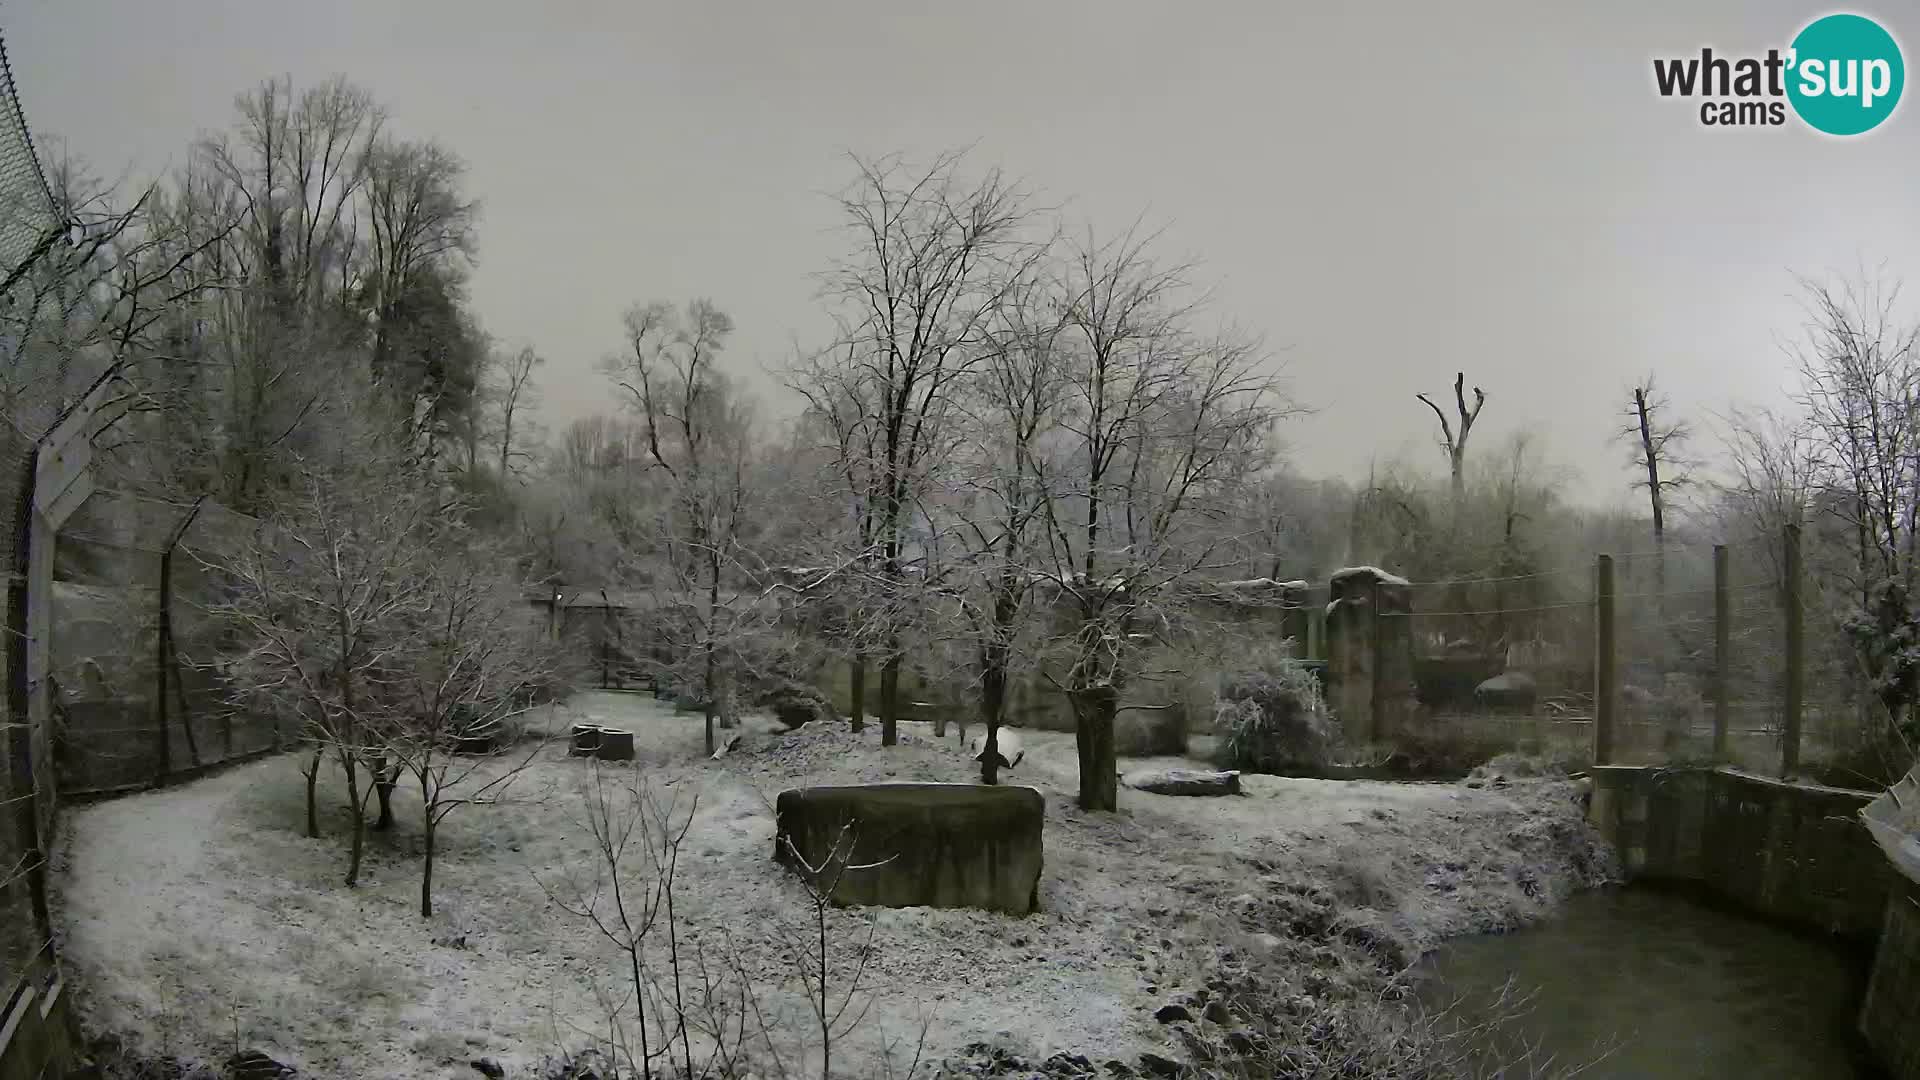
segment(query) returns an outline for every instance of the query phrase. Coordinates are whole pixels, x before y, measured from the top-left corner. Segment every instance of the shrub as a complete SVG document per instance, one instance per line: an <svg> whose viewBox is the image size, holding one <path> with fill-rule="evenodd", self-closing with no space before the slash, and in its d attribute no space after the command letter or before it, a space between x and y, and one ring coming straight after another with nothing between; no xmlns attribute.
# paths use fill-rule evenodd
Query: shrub
<svg viewBox="0 0 1920 1080"><path fill-rule="evenodd" d="M1218 753L1222 766L1252 772L1277 773L1321 771L1331 763L1337 743L1336 731L1315 678L1305 667L1294 661L1279 661L1266 670L1237 673L1223 680L1216 698L1215 725L1221 737Z"/></svg>
<svg viewBox="0 0 1920 1080"><path fill-rule="evenodd" d="M1118 714L1115 724L1116 750L1121 756L1140 757L1183 754L1186 750L1188 737L1186 709L1176 704L1171 707L1151 709L1128 709Z"/></svg>
<svg viewBox="0 0 1920 1080"><path fill-rule="evenodd" d="M796 681L782 681L762 691L757 699L758 706L772 711L778 720L790 730L815 720L836 721L840 718L830 699L825 693L810 685Z"/></svg>

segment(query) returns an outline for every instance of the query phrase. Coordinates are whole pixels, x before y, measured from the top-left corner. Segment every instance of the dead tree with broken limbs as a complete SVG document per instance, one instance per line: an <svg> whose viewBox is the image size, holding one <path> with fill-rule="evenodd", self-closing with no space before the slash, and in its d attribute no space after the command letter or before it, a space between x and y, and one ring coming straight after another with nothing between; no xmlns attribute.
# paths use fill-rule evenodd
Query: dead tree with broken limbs
<svg viewBox="0 0 1920 1080"><path fill-rule="evenodd" d="M1684 420L1671 418L1672 406L1668 397L1657 389L1651 373L1633 385L1626 411L1627 423L1617 435L1630 449L1629 466L1632 477L1630 487L1647 492L1655 550L1656 602L1664 607L1666 592L1666 524L1670 497L1692 483L1691 463L1683 454L1693 432Z"/></svg>
<svg viewBox="0 0 1920 1080"><path fill-rule="evenodd" d="M1457 429L1444 410L1426 393L1415 396L1433 411L1440 425L1440 444L1448 459L1452 499L1456 506L1463 500L1465 492L1465 455L1472 428L1483 408L1486 396L1483 390L1477 386L1473 388L1474 402L1469 408L1465 395L1464 371L1456 374L1454 386L1454 403L1457 416Z"/></svg>

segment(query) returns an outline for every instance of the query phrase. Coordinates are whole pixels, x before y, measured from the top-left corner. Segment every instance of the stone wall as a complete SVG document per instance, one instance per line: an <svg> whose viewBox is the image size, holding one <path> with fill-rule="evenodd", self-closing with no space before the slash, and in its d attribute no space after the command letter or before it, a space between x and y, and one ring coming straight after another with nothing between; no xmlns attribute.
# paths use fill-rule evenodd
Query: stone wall
<svg viewBox="0 0 1920 1080"><path fill-rule="evenodd" d="M1889 900L1872 974L1860 1018L1861 1033L1893 1080L1920 1080L1920 885L1903 880Z"/></svg>
<svg viewBox="0 0 1920 1080"><path fill-rule="evenodd" d="M1667 769L1627 766L1595 767L1591 819L1617 849L1629 877L1698 883L1722 899L1761 916L1870 943L1881 931L1888 896L1898 879L1857 815L1872 793L1782 781L1729 769Z"/></svg>
<svg viewBox="0 0 1920 1080"><path fill-rule="evenodd" d="M1693 882L1742 909L1806 929L1829 932L1875 948L1873 970L1859 1018L1860 1033L1893 1080L1920 1080L1920 887L1897 872L1858 817L1875 793L1788 782L1727 769L1664 769L1634 766L1595 767L1590 819L1616 848L1630 877Z"/></svg>
<svg viewBox="0 0 1920 1080"><path fill-rule="evenodd" d="M74 1058L74 1026L64 979L55 977L50 985L35 979L25 986L0 1021L0 1080L48 1080L65 1074L64 1066Z"/></svg>
<svg viewBox="0 0 1920 1080"><path fill-rule="evenodd" d="M1408 728L1416 708L1411 610L1411 589L1406 581L1374 568L1356 568L1338 571L1330 580L1330 602L1326 611L1327 699L1349 745L1360 746L1390 739Z"/></svg>

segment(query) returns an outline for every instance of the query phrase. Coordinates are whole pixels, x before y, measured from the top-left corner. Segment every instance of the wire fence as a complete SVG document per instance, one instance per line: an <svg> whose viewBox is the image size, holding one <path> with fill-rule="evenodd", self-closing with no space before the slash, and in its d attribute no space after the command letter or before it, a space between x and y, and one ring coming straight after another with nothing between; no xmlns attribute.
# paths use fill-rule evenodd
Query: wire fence
<svg viewBox="0 0 1920 1080"><path fill-rule="evenodd" d="M286 734L271 714L237 707L220 663L225 631L209 611L223 596L220 575L209 564L254 526L251 519L210 503L186 506L120 492L99 491L78 510L59 534L54 585L54 618L59 629L51 665L55 686L53 764L61 796L71 798L163 784L176 776L282 747Z"/></svg>
<svg viewBox="0 0 1920 1080"><path fill-rule="evenodd" d="M16 826L0 836L0 977L7 979L9 1011L16 1011L29 991L46 995L59 980L44 889L54 809L63 800L161 785L196 775L203 769L281 748L286 734L271 715L240 707L220 664L230 630L214 614L224 592L218 557L255 527L253 520L210 503L185 506L122 492L95 489L50 539L51 556L33 572L10 576L7 737L10 766L0 805ZM0 426L0 442L11 433L26 446L23 466L0 474L0 489L22 503L30 499L31 443ZM26 642L35 636L46 657L44 691L34 689ZM33 604L49 608L43 629L23 634L31 589ZM43 723L26 702L37 691L49 700Z"/></svg>
<svg viewBox="0 0 1920 1080"><path fill-rule="evenodd" d="M0 650L0 671L8 690L0 743L6 749L7 767L0 775L0 802L5 804L0 821L0 937L0 988L5 994L1 1016L12 1016L17 1002L35 976L50 970L52 942L50 928L42 918L44 879L34 880L45 866L35 821L37 795L32 768L31 741L23 694L12 692L23 681L24 641L17 645L9 632L6 648ZM31 460L31 445L12 424L0 424L0 541L0 558L4 558L8 573L6 628L17 628L25 603L25 580L16 571L15 559L21 521L22 481Z"/></svg>
<svg viewBox="0 0 1920 1080"><path fill-rule="evenodd" d="M46 842L41 816L48 801L35 783L35 730L28 724L25 549L35 443L49 430L59 410L68 366L63 353L34 347L39 315L36 293L19 285L28 269L61 234L60 219L33 146L3 47L0 43L0 269L10 287L0 292L0 563L7 570L6 647L0 650L0 684L8 688L0 717L0 837L0 996L0 1059L6 1059L7 1032L19 1030L19 1017L40 1014L21 1005L28 992L43 993L55 980L52 931L45 898Z"/></svg>
<svg viewBox="0 0 1920 1080"><path fill-rule="evenodd" d="M1722 545L1671 544L1664 550L1610 556L1610 604L1602 604L1598 564L1543 573L1409 584L1408 626L1422 733L1459 739L1488 752L1513 749L1591 760L1605 712L1609 763L1664 764L1714 761L1773 774L1791 768L1838 782L1870 780L1880 772L1871 761L1876 706L1827 594L1805 570L1817 553L1801 552L1797 651L1790 650L1784 535ZM1607 702L1596 673L1607 622L1602 608L1610 609L1613 676ZM1801 676L1796 711L1788 673L1797 669ZM1797 715L1799 738L1789 750L1789 715Z"/></svg>

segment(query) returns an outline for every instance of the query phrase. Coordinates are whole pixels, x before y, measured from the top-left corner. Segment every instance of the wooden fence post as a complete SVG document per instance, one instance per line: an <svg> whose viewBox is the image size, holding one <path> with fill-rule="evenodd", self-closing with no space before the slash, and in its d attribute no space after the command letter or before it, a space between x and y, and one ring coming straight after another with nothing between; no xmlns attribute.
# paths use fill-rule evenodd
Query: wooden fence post
<svg viewBox="0 0 1920 1080"><path fill-rule="evenodd" d="M1382 719L1385 659L1384 654L1384 639L1385 631L1381 600L1382 590L1380 580L1376 577L1372 580L1369 599L1371 670L1369 733L1369 742L1384 738Z"/></svg>
<svg viewBox="0 0 1920 1080"><path fill-rule="evenodd" d="M1313 590L1309 590L1306 595L1307 610L1306 614L1307 636L1304 659L1311 660L1324 660L1325 616L1325 604L1315 602Z"/></svg>
<svg viewBox="0 0 1920 1080"><path fill-rule="evenodd" d="M1713 700L1713 756L1718 761L1726 761L1729 751L1730 615L1730 595L1728 549L1723 543L1713 548L1714 590L1714 671L1712 688Z"/></svg>
<svg viewBox="0 0 1920 1080"><path fill-rule="evenodd" d="M1596 606L1595 707L1593 755L1595 765L1610 764L1613 756L1616 703L1616 665L1614 567L1611 555L1597 555L1595 588Z"/></svg>
<svg viewBox="0 0 1920 1080"><path fill-rule="evenodd" d="M1801 595L1802 561L1800 529L1795 523L1784 526L1785 576L1781 595L1785 618L1785 643L1786 659L1784 711L1781 753L1781 776L1789 779L1799 770L1803 718L1804 676L1805 662Z"/></svg>

